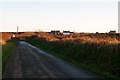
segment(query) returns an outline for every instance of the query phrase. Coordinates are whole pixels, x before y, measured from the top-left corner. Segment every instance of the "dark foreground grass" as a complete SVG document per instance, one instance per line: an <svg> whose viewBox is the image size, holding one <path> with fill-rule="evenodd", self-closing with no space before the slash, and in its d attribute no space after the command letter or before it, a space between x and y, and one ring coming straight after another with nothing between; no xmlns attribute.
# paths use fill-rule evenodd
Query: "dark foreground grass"
<svg viewBox="0 0 120 80"><path fill-rule="evenodd" d="M13 41L8 41L6 44L2 45L2 73L3 73L6 65L10 57L12 52L15 48L19 41L15 40Z"/></svg>
<svg viewBox="0 0 120 80"><path fill-rule="evenodd" d="M92 72L98 74L96 75L102 76L109 79L110 80L115 80L120 79L120 54L119 52L120 48L120 44L101 45L97 44L89 43L84 43L77 41L58 41L50 42L45 40L41 38L37 38L31 37L32 38L28 38L26 41L37 47L38 47L54 55L64 59L80 67L81 68L83 68L88 70Z"/></svg>

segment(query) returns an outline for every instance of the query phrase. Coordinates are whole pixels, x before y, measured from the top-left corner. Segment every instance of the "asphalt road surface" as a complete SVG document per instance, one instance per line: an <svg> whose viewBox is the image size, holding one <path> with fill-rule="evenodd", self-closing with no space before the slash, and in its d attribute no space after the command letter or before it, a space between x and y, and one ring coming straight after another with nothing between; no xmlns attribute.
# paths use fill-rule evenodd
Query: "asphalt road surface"
<svg viewBox="0 0 120 80"><path fill-rule="evenodd" d="M89 72L78 68L74 65L67 62L63 60L53 56L37 48L26 42L23 41L22 40L14 51L7 65L4 73L3 78L99 78L99 77Z"/></svg>

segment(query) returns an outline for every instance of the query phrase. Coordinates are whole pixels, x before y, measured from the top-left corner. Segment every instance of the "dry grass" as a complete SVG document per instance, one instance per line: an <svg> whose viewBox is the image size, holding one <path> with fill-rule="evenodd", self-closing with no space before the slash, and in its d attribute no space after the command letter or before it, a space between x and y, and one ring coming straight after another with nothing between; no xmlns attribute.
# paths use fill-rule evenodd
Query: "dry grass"
<svg viewBox="0 0 120 80"><path fill-rule="evenodd" d="M120 43L120 41L118 39L114 38L109 38L111 37L107 38L100 38L92 37L92 38L88 36L80 36L82 37L71 38L73 37L68 38L70 37L63 38L62 40L78 40L85 43L86 42L94 43L101 44L113 44Z"/></svg>
<svg viewBox="0 0 120 80"><path fill-rule="evenodd" d="M0 40L0 43L1 45L5 45L6 43L4 40Z"/></svg>
<svg viewBox="0 0 120 80"><path fill-rule="evenodd" d="M11 37L12 33L9 33L5 32L7 33L2 33L1 36L0 40L0 44L4 45L4 43L5 45L7 41L11 39Z"/></svg>
<svg viewBox="0 0 120 80"><path fill-rule="evenodd" d="M53 36L53 35L46 34L42 35L40 34L37 36L45 39L48 41L68 41L66 40L71 41L77 41L75 40L85 43L91 43L104 44L116 44L120 43L120 35L115 36L117 35L112 35L112 36L108 34L104 34L96 35L98 34L90 35L91 34L87 35L78 35L80 34L74 35L65 36L63 35L61 36L57 35Z"/></svg>
<svg viewBox="0 0 120 80"><path fill-rule="evenodd" d="M99 34L85 33L84 34L80 33L76 33L72 35L67 36L61 35L52 35L46 32L39 33L31 32L25 32L17 35L19 36L17 37L29 37L35 35L40 38L43 38L47 40L48 41L68 41L66 40L73 41L77 41L75 40L85 43L87 43L85 42L90 43L105 44L116 44L120 43L120 33L119 35L113 34L115 35L105 34ZM7 33L2 33L2 41L0 38L0 43L3 44L7 43L5 42L11 39L11 37L12 33L9 33L5 32Z"/></svg>

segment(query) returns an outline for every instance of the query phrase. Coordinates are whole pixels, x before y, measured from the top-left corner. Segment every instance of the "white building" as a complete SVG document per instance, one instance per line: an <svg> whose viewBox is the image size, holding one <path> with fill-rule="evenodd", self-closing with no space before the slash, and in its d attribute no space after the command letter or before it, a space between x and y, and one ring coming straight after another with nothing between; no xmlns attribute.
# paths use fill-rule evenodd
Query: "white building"
<svg viewBox="0 0 120 80"><path fill-rule="evenodd" d="M70 35L70 31L63 31L63 35Z"/></svg>
<svg viewBox="0 0 120 80"><path fill-rule="evenodd" d="M120 33L120 0L118 3L118 33Z"/></svg>

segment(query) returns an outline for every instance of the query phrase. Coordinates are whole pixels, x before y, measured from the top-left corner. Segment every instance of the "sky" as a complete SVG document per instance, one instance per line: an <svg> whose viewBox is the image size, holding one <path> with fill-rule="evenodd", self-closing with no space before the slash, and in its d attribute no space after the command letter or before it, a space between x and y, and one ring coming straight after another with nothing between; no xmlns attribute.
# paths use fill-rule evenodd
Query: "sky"
<svg viewBox="0 0 120 80"><path fill-rule="evenodd" d="M118 18L118 33L120 33L120 0L119 3L118 8L119 6L118 11L118 15L119 13Z"/></svg>
<svg viewBox="0 0 120 80"><path fill-rule="evenodd" d="M1 0L0 5L0 32L13 32L17 31L17 26L19 27L19 31L37 31L42 30L42 31L61 30L59 31L68 30L78 32L109 32L110 30L114 30L118 31L118 0L89 0L89 3L88 0Z"/></svg>

